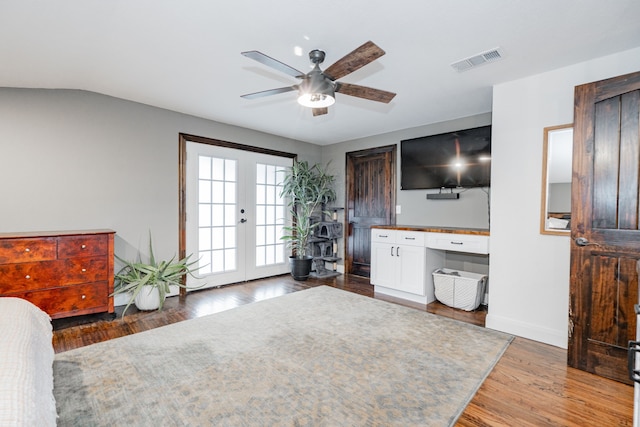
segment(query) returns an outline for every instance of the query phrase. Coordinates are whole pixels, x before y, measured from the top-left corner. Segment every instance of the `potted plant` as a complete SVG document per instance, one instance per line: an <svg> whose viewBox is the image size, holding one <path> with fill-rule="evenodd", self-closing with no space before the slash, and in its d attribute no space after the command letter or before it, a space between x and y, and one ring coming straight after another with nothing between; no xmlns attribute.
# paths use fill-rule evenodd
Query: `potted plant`
<svg viewBox="0 0 640 427"><path fill-rule="evenodd" d="M114 255L124 265L114 277L114 294L125 293L130 294L128 302L122 314L123 316L133 302L139 310L161 310L171 286L187 287L181 280L187 274L192 274L198 269L193 267L198 261L189 261L191 255L177 261L175 256L168 260L157 261L153 251L151 236L149 236L149 261L144 263L139 253L137 261L128 261Z"/></svg>
<svg viewBox="0 0 640 427"><path fill-rule="evenodd" d="M306 280L309 275L313 258L309 252L309 241L313 234L313 229L320 223L312 221L314 216L326 203L334 201L336 197L334 187L335 177L327 172L327 168L317 164L309 165L307 161L295 161L291 168L287 169L282 184L281 196L288 198L288 203L292 219L292 225L283 227L285 234L280 238L287 241L294 254L290 257L291 273L295 280Z"/></svg>

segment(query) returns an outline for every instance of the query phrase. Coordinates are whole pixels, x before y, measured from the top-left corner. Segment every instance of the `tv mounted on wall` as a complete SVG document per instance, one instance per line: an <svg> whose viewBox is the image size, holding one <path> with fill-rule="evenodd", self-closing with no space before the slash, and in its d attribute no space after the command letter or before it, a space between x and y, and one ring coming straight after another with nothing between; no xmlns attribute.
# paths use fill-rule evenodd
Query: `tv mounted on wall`
<svg viewBox="0 0 640 427"><path fill-rule="evenodd" d="M480 127L401 141L401 190L484 187L490 186L491 152L491 126Z"/></svg>

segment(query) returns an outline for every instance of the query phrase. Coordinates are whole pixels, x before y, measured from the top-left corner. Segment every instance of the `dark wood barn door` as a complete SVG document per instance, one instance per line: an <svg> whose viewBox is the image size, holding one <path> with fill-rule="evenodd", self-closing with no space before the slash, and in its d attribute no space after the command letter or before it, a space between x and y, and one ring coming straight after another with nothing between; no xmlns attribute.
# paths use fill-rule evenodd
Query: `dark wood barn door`
<svg viewBox="0 0 640 427"><path fill-rule="evenodd" d="M346 219L347 224L345 272L370 278L370 229L372 225L380 225L395 224L395 199L396 186L395 161L396 145L347 153L346 158Z"/></svg>
<svg viewBox="0 0 640 427"><path fill-rule="evenodd" d="M635 338L636 318L633 305L638 303L638 281L637 262L640 257L640 139L640 72L576 87L574 119L574 156L572 198L572 232L570 306L570 332L568 362L570 366L620 381L629 382L626 366L628 340Z"/></svg>

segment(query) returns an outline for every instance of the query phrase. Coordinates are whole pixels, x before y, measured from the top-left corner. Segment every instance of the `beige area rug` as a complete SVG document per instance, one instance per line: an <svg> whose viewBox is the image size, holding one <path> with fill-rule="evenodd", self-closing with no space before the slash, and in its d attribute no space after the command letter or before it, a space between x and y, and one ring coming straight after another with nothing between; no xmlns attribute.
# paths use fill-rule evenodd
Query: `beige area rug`
<svg viewBox="0 0 640 427"><path fill-rule="evenodd" d="M224 312L57 354L54 365L55 394L60 426L374 426L448 426L454 423L512 340L511 336L386 302L323 286L243 306Z"/></svg>

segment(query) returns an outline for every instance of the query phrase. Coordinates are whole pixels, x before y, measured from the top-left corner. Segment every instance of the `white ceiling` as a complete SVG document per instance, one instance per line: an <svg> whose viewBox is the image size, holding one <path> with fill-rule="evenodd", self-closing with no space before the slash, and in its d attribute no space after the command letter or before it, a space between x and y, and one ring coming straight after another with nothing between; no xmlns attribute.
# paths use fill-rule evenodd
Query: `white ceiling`
<svg viewBox="0 0 640 427"><path fill-rule="evenodd" d="M0 87L63 88L87 90L312 143L324 145L491 111L492 85L640 46L640 0L395 0L271 0L59 0L0 0ZM296 104L294 92L253 100L242 99L239 95L295 84L297 80L241 55L241 51L258 50L304 72L309 69L308 51L317 48L327 51L323 69L370 39L387 52L385 56L339 80L398 93L390 105L337 94L337 101L326 116L312 117L311 111ZM449 64L496 47L501 48L505 58L459 74ZM301 47L302 56L295 55L294 47Z"/></svg>

